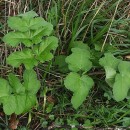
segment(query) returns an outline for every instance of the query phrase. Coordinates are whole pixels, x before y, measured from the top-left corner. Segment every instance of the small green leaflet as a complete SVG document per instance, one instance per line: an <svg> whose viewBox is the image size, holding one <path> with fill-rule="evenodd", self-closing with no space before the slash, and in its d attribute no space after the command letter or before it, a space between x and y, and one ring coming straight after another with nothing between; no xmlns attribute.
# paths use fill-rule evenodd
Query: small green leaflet
<svg viewBox="0 0 130 130"><path fill-rule="evenodd" d="M29 37L28 33L16 32L18 31L14 32L10 32L3 37L3 41L9 45L13 47L17 46L18 44L22 42L24 44L28 46L29 44L29 46L32 45L31 41Z"/></svg>
<svg viewBox="0 0 130 130"><path fill-rule="evenodd" d="M121 74L125 74L129 75L130 73L130 62L126 61L121 61L118 66L118 69Z"/></svg>
<svg viewBox="0 0 130 130"><path fill-rule="evenodd" d="M5 114L10 115L13 113L15 113L16 107L16 103L15 96L14 95L10 95L8 96L2 97L2 100L0 97L0 99L3 104L3 109L5 113Z"/></svg>
<svg viewBox="0 0 130 130"><path fill-rule="evenodd" d="M10 93L11 88L10 87L8 82L4 79L0 78L0 98L6 96L8 96Z"/></svg>
<svg viewBox="0 0 130 130"><path fill-rule="evenodd" d="M116 101L120 101L124 100L127 96L127 94L130 88L130 63L126 61L121 61L118 66L119 74L117 74L115 78L115 82L113 86L113 91L114 97Z"/></svg>
<svg viewBox="0 0 130 130"><path fill-rule="evenodd" d="M7 59L7 63L13 66L14 67L18 67L22 64L24 64L27 69L31 69L32 68L38 64L37 60L34 58L34 55L31 49L24 49L24 50L20 52L20 51L15 52L10 55L9 56Z"/></svg>
<svg viewBox="0 0 130 130"><path fill-rule="evenodd" d="M116 73L118 66L118 65L120 61L120 60L116 58L110 53L106 53L104 57L99 60L99 64L104 67L106 74L106 79L105 79L108 84L108 85L112 87L114 82Z"/></svg>
<svg viewBox="0 0 130 130"><path fill-rule="evenodd" d="M9 27L14 30L18 30L19 31L24 32L28 31L28 25L27 21L19 17L10 17L7 22Z"/></svg>
<svg viewBox="0 0 130 130"><path fill-rule="evenodd" d="M49 51L54 50L57 48L58 44L58 39L56 37L52 36L51 36L49 37L48 37L41 42L39 46L37 46L34 50L36 54L36 59L43 63L43 62L51 60L53 58L53 54Z"/></svg>
<svg viewBox="0 0 130 130"><path fill-rule="evenodd" d="M39 88L40 84L41 83L37 80L37 76L34 71L30 70L26 70L23 75L24 82L23 85L25 88L26 92L28 92L30 94L36 94Z"/></svg>
<svg viewBox="0 0 130 130"><path fill-rule="evenodd" d="M22 94L20 93L25 93L25 89L21 83L18 77L17 77L13 74L9 74L8 78L9 80L10 85L13 91L13 93Z"/></svg>
<svg viewBox="0 0 130 130"><path fill-rule="evenodd" d="M94 84L93 80L88 76L85 75L81 76L78 74L74 72L70 72L72 73L69 73L67 77L66 77L64 81L65 87L73 92L73 96L72 97L71 102L74 108L76 109L81 105L88 95L89 91L92 87Z"/></svg>
<svg viewBox="0 0 130 130"><path fill-rule="evenodd" d="M127 96L128 91L130 88L130 74L128 78L127 75L121 74L117 74L115 78L115 82L113 86L113 92L114 98L116 101L120 101L124 100Z"/></svg>
<svg viewBox="0 0 130 130"><path fill-rule="evenodd" d="M83 70L81 71L86 71L86 72L90 70L92 66L92 62L88 59L90 59L90 52L87 50L79 48L72 48L71 51L72 49L72 54L68 56L67 55L66 62L67 64L68 62L68 66L71 71L77 72Z"/></svg>
<svg viewBox="0 0 130 130"><path fill-rule="evenodd" d="M0 101L2 102L4 111L7 115L12 115L10 114L14 113L18 115L25 112L29 111L36 103L37 99L36 97L36 93L37 93L40 87L40 83L37 79L37 76L34 70L25 70L23 77L24 81L22 84L15 75L11 74L9 76L9 82L5 80L1 79L0 80ZM10 91L11 90L13 91Z"/></svg>
<svg viewBox="0 0 130 130"><path fill-rule="evenodd" d="M110 67L106 66L105 68L106 76L105 80L110 87L112 87L115 81L116 71L116 70Z"/></svg>

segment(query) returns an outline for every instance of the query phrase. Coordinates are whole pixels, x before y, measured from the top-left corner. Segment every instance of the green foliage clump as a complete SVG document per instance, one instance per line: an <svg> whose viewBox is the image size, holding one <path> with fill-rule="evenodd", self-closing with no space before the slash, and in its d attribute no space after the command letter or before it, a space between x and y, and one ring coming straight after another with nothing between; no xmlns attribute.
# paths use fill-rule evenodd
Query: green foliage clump
<svg viewBox="0 0 130 130"><path fill-rule="evenodd" d="M38 15L33 11L29 11L29 12L12 17L11 16L8 20L8 25L13 31L10 32L3 37L3 41L10 46L15 47L21 44L24 46L22 50L21 51L17 51L10 54L7 59L7 63L14 67L18 67L22 64L24 64L26 69L24 72L23 77L23 82L21 83L19 79L13 74L9 74L8 79L8 81L2 78L0 78L0 101L3 105L4 112L8 115L10 115L14 113L18 115L22 113L27 112L33 107L34 107L37 101L36 93L37 93L40 87L40 82L41 81L37 80L37 76L35 72L32 68L35 66L37 66L39 62L43 63L52 59L53 55L51 51L56 49L58 45L58 40L55 36L50 36L53 30L53 26L42 18L41 17L37 17Z"/></svg>
<svg viewBox="0 0 130 130"><path fill-rule="evenodd" d="M38 15L33 11L31 11L24 14L18 15L19 16L10 17L8 20L8 25L13 31L10 32L3 37L3 41L9 45L10 46L15 47L21 43L22 44L25 46L23 50L21 51L17 51L11 54L10 55L7 59L7 63L13 66L14 67L18 67L22 64L24 64L26 68L27 69L31 69L35 66L37 66L39 62L43 63L52 59L53 58L53 54L49 51L57 49L58 44L58 40L56 37L52 36L50 36L53 30L53 25L47 22L42 18L41 17L37 17Z"/></svg>
<svg viewBox="0 0 130 130"><path fill-rule="evenodd" d="M116 101L120 101L124 100L127 96L127 94L130 88L130 63L127 61L123 61L114 57L111 53L106 53L104 57L100 59L99 63L104 67L106 74L106 81L108 84L108 85L112 87L113 91L114 98Z"/></svg>
<svg viewBox="0 0 130 130"><path fill-rule="evenodd" d="M92 62L90 60L90 51L88 47L88 46L83 43L77 44L77 42L76 41L76 46L70 50L73 52L67 57L66 58L66 62L68 65L69 70L71 71L66 77L64 83L66 88L72 91L73 92L73 96L72 97L71 102L74 108L76 109L81 105L88 95L88 94L90 90L94 84L93 79L84 73L88 72L92 67Z"/></svg>
<svg viewBox="0 0 130 130"><path fill-rule="evenodd" d="M25 70L24 74L23 75L23 80L25 80L21 83L18 77L17 77L13 74L9 74L8 79L8 81L2 78L0 78L0 101L3 105L4 112L8 115L12 115L10 114L14 113L18 115L22 113L28 112L36 103L37 101L36 94L38 91L40 87L40 82L41 81L37 80L37 76L35 72L36 71L30 70Z"/></svg>

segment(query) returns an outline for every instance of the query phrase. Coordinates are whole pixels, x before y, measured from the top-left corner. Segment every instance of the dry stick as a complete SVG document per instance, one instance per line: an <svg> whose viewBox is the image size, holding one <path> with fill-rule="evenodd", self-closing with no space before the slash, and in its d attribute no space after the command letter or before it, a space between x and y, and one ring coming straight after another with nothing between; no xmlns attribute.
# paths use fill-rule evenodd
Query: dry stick
<svg viewBox="0 0 130 130"><path fill-rule="evenodd" d="M8 1L10 0L4 0L4 2L6 2L14 4L16 3L12 2L10 1L12 0Z"/></svg>
<svg viewBox="0 0 130 130"><path fill-rule="evenodd" d="M26 3L24 9L24 14L26 12L28 4L28 1L26 0Z"/></svg>
<svg viewBox="0 0 130 130"><path fill-rule="evenodd" d="M87 30L86 30L82 40L83 42L85 38L89 28L93 21L96 16L105 3L107 1L105 0L99 7L97 11L91 20L88 26Z"/></svg>
<svg viewBox="0 0 130 130"><path fill-rule="evenodd" d="M50 0L48 6L46 14L46 18L47 20L47 15L51 4L51 0Z"/></svg>
<svg viewBox="0 0 130 130"><path fill-rule="evenodd" d="M102 52L106 43L106 41L109 35L110 31L111 28L116 14L118 7L121 1L122 0L119 0L116 6L116 8L114 12L114 14L112 18L112 20L109 27L108 31L102 46L101 51Z"/></svg>
<svg viewBox="0 0 130 130"><path fill-rule="evenodd" d="M80 26L79 26L78 30L80 30L81 27L88 14L91 10L92 8L95 4L95 2L98 2L95 0L89 9L84 16L82 21L81 22Z"/></svg>
<svg viewBox="0 0 130 130"><path fill-rule="evenodd" d="M71 17L68 23L67 29L69 29L69 27L71 23L75 13L78 6L78 4L82 1L79 1L76 5ZM65 38L67 34L67 30L64 35ZM83 1L84 1L85 0L83 0Z"/></svg>
<svg viewBox="0 0 130 130"><path fill-rule="evenodd" d="M67 31L66 22L66 16L69 10L70 6L72 2L72 0L69 2L69 3L66 13L64 16L64 23L65 27L64 25L65 32L64 37L66 42L66 36L67 32L66 29ZM69 0L64 4L64 8L66 6Z"/></svg>
<svg viewBox="0 0 130 130"><path fill-rule="evenodd" d="M40 8L38 8L40 16L41 17L42 17L41 8L41 4L39 0L38 1L38 7Z"/></svg>
<svg viewBox="0 0 130 130"><path fill-rule="evenodd" d="M7 11L7 2L5 0L5 24L7 21L7 15L6 17ZM5 57L6 59L8 55L6 43L5 45L5 49L4 47L5 51L4 50L5 53ZM4 28L4 33L6 33L6 24ZM9 12L10 14L10 9L11 3L9 3ZM7 62L5 65L7 66Z"/></svg>

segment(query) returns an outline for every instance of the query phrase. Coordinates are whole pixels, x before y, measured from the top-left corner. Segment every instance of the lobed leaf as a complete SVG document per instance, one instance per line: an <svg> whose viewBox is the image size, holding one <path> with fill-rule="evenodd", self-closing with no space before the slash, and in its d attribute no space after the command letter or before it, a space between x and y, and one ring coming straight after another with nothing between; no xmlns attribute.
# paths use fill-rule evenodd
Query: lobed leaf
<svg viewBox="0 0 130 130"><path fill-rule="evenodd" d="M129 81L130 77L130 75L128 78L128 75L122 74L117 74L115 78L115 82L113 86L113 94L116 101L120 101L124 100L127 96L128 91L130 87L130 79Z"/></svg>
<svg viewBox="0 0 130 130"><path fill-rule="evenodd" d="M24 64L26 68L26 69L30 69L34 67L34 66L38 64L37 60L34 58L34 55L31 49L23 49L25 50L15 52L10 55L9 56L7 59L7 63L13 66L14 67L18 67L22 64Z"/></svg>
<svg viewBox="0 0 130 130"><path fill-rule="evenodd" d="M10 87L8 81L7 81L4 79L0 78L0 97L2 97L10 95Z"/></svg>
<svg viewBox="0 0 130 130"><path fill-rule="evenodd" d="M118 66L118 68L119 74L116 75L115 82L113 86L113 91L114 97L116 101L120 101L124 100L127 96L127 94L130 88L130 79L129 81L130 77L130 63L126 61L121 61Z"/></svg>
<svg viewBox="0 0 130 130"><path fill-rule="evenodd" d="M38 79L37 81L37 76L34 70L25 70L25 71L23 75L24 82L23 85L24 86L27 93L29 94L33 94L33 95L37 93L40 87L40 83Z"/></svg>
<svg viewBox="0 0 130 130"><path fill-rule="evenodd" d="M21 95L16 95L15 98L16 108L14 112L16 112L14 113L18 115L22 113L23 113L26 108L25 107L25 106L27 102L26 101L26 96L27 98L26 94L19 94ZM29 110L32 108L28 109Z"/></svg>
<svg viewBox="0 0 130 130"><path fill-rule="evenodd" d="M92 62L89 60L90 56L90 52L88 50L77 48L72 48L72 54L67 57L66 59L66 63L68 63L68 66L71 71L77 72L82 70L83 71L89 71L90 70L92 66Z"/></svg>
<svg viewBox="0 0 130 130"><path fill-rule="evenodd" d="M0 91L0 99L3 105L4 112L8 115L12 115L10 114L14 113L18 115L25 112L29 111L36 103L37 99L36 97L36 93L37 93L40 87L40 81L37 80L37 76L34 70L26 70L23 75L24 82L23 85L20 83L19 79L12 74L9 75L9 81L11 86L9 86L8 82L6 80L0 79L1 82L0 83L2 83L4 84L0 84L2 87ZM12 88L12 93L10 92L10 88Z"/></svg>
<svg viewBox="0 0 130 130"><path fill-rule="evenodd" d="M30 41L29 37L26 33L18 32L10 32L4 36L3 39L4 42L13 47L17 46L18 44L22 42L23 43L26 45L30 44L29 45L31 44L32 45L31 41Z"/></svg>
<svg viewBox="0 0 130 130"><path fill-rule="evenodd" d="M58 44L58 39L56 37L52 36L51 36L49 37L48 37L44 40L42 41L39 47L35 48L36 58L38 60L43 63L43 62L51 60L53 58L53 54L49 51L54 50L57 48Z"/></svg>
<svg viewBox="0 0 130 130"><path fill-rule="evenodd" d="M118 69L121 74L127 74L129 77L130 73L130 62L126 61L121 61L118 66Z"/></svg>
<svg viewBox="0 0 130 130"><path fill-rule="evenodd" d="M37 100L36 95L26 95L25 106L25 108L23 112L24 112L24 113L29 111L36 103Z"/></svg>
<svg viewBox="0 0 130 130"><path fill-rule="evenodd" d="M3 108L4 112L8 115L10 115L15 112L16 108L16 100L14 95L10 95L2 98Z"/></svg>
<svg viewBox="0 0 130 130"><path fill-rule="evenodd" d="M76 109L81 105L88 95L89 91L92 87L94 84L93 80L89 77L85 75L84 75L80 77L80 75L74 72L71 72L65 79L64 81L65 87L73 92L73 96L72 97L71 102L74 108Z"/></svg>
<svg viewBox="0 0 130 130"><path fill-rule="evenodd" d="M116 58L110 53L106 53L104 57L99 60L99 64L104 67L106 75L106 78L105 79L108 84L108 85L112 87L115 80L116 72L118 68L118 66L121 60L120 60Z"/></svg>
<svg viewBox="0 0 130 130"><path fill-rule="evenodd" d="M7 22L9 27L14 30L18 30L19 31L24 32L28 31L28 25L27 21L19 17L15 16L14 17L10 17Z"/></svg>
<svg viewBox="0 0 130 130"><path fill-rule="evenodd" d="M9 74L8 78L9 80L9 82L12 88L14 93L20 94L25 92L25 89L18 78L13 74Z"/></svg>
<svg viewBox="0 0 130 130"><path fill-rule="evenodd" d="M99 60L100 65L104 67L105 69L106 66L110 67L114 69L117 69L118 65L120 61L120 60L116 58L110 53L106 53L104 57Z"/></svg>

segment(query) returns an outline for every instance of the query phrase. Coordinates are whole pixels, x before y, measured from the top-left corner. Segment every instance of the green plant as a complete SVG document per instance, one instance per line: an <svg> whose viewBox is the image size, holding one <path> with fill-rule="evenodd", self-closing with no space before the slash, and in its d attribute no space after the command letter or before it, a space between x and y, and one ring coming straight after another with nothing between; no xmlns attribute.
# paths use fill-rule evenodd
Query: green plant
<svg viewBox="0 0 130 130"><path fill-rule="evenodd" d="M50 36L51 32L52 34L53 28L52 24L51 24L47 22L42 18L41 17L37 17L38 15L33 11L29 11L29 12L17 16L11 17L8 20L8 25L12 30L16 30L10 32L3 37L3 41L9 45L13 47L15 47L21 43L24 45L24 49L23 49L20 51L12 52L7 59L7 63L13 66L14 67L18 67L22 64L24 64L26 68L27 69L31 69L35 66L37 66L39 62L43 63L52 59L53 58L53 54L49 51L57 49L58 44L58 40L55 36Z"/></svg>
<svg viewBox="0 0 130 130"><path fill-rule="evenodd" d="M35 105L37 100L36 95L40 87L40 81L37 80L37 76L35 72L36 71L30 70L25 70L25 71L23 75L23 80L25 80L21 83L18 77L17 77L13 74L9 74L8 79L8 81L2 78L0 78L0 101L3 105L4 112L8 115L12 115L10 114L14 113L18 115L22 113L27 112Z"/></svg>
<svg viewBox="0 0 130 130"><path fill-rule="evenodd" d="M66 59L67 64L68 63L69 70L71 71L66 77L64 81L65 87L73 92L73 96L72 97L71 102L74 108L77 109L83 102L88 94L90 89L91 89L94 84L92 78L85 74L92 68L92 62L90 60L90 51L88 46L87 45L80 42L76 42L75 47L71 49L72 53L73 54L69 55Z"/></svg>
<svg viewBox="0 0 130 130"><path fill-rule="evenodd" d="M127 94L130 88L130 63L127 61L123 61L120 59L115 58L111 53L106 53L104 57L100 59L100 65L102 65L104 67L106 75L106 81L110 87L112 87L114 98L116 101L120 101L124 100L127 96Z"/></svg>
<svg viewBox="0 0 130 130"><path fill-rule="evenodd" d="M88 76L86 74L92 67L92 62L90 61L91 55L90 50L87 45L83 44L84 43L79 42L80 44L79 45L76 41L75 47L71 49L72 52L73 53L66 58L66 63L68 63L68 67L72 72L69 73L65 79L64 83L66 88L72 91L73 92L73 96L72 97L71 102L74 108L76 109L82 104L89 92L89 91L94 84L93 80ZM99 60L100 65L104 67L106 75L106 77L105 79L107 83L111 88L112 86L113 96L116 101L121 101L125 99L130 88L130 79L129 81L130 75L130 64L128 61L124 61L120 59L115 58L112 53L105 53L105 56Z"/></svg>
<svg viewBox="0 0 130 130"><path fill-rule="evenodd" d="M43 63L52 59L54 55L49 51L57 49L58 44L58 40L57 38L53 36L48 36L52 33L53 29L53 26L42 18L41 17L37 17L38 15L33 11L29 11L29 12L12 17L11 16L8 20L8 25L11 29L15 30L10 32L3 37L3 41L9 45L13 47L15 47L21 43L24 45L22 50L20 51L12 52L7 59L7 63L14 67L18 67L22 64L24 64L26 69L23 75L23 79L24 81L22 84L20 81L14 74L9 74L8 79L9 81L6 80L2 78L0 80L0 87L1 85L0 94L0 101L3 105L4 112L8 115L10 115L14 113L18 115L22 113L27 112L35 105L37 101L36 94L38 91L40 87L40 81L37 80L37 76L35 72L32 68L35 66L37 66L39 62Z"/></svg>

